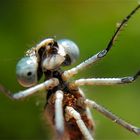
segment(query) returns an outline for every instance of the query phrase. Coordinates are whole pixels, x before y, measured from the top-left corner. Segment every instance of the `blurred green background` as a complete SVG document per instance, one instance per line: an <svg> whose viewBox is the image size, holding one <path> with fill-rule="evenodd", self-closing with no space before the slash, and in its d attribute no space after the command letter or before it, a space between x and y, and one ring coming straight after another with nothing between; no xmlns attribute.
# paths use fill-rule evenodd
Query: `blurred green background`
<svg viewBox="0 0 140 140"><path fill-rule="evenodd" d="M24 89L16 82L15 68L17 61L23 56L27 49L33 46L45 38L56 36L56 39L68 38L76 42L80 48L81 56L80 58L74 66L82 61L106 47L108 42L115 30L117 22L121 21L137 4L137 0L8 0L10 1L0 0L0 83L4 84L9 89L10 89L14 92ZM51 129L48 123L44 123L44 120L42 116L43 109L45 102L45 94L40 95L36 94L24 100L18 101L12 101L10 100L2 94L0 94L0 140L6 140L10 139L19 140L43 140L45 139L50 140L52 135ZM116 44L108 55L101 61L95 65L77 75L75 79L82 77L82 78L91 77L117 77L133 75L140 67L140 10L133 17L126 28L122 32ZM140 80L137 80L134 84L114 86L91 86L86 86L82 87L87 97L96 101L104 106L122 118L140 127ZM140 137L127 131L121 127L113 123L97 112L93 110L92 111L96 125L96 129L95 138L98 140L140 140ZM69 69L70 67L65 68Z"/></svg>

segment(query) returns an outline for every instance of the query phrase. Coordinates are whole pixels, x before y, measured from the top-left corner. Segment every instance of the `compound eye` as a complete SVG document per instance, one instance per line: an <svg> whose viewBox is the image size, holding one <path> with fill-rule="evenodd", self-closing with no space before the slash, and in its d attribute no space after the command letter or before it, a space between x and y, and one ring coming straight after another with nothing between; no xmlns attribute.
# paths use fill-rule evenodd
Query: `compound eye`
<svg viewBox="0 0 140 140"><path fill-rule="evenodd" d="M79 53L79 49L77 45L72 41L67 39L61 39L63 40L59 40L57 41L58 45L58 46L62 46L64 48L66 55L66 60L64 61L70 61L68 62L64 62L64 65L69 65L73 63L78 59L80 54Z"/></svg>
<svg viewBox="0 0 140 140"><path fill-rule="evenodd" d="M23 58L17 63L16 70L16 74L18 82L24 87L30 87L36 84L37 84L38 78L37 72L38 66L37 60L35 56L29 57L31 56L28 56Z"/></svg>

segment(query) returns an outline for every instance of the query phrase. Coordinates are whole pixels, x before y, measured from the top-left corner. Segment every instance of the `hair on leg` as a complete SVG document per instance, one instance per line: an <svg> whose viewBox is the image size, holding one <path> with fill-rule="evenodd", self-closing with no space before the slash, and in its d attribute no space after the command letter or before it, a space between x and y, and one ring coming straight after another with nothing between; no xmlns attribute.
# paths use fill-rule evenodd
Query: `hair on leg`
<svg viewBox="0 0 140 140"><path fill-rule="evenodd" d="M106 109L100 105L98 104L94 101L87 99L82 102L91 108L95 109L102 114L114 122L126 129L130 131L131 132L136 133L134 134L140 135L140 128L137 127L125 121L117 116L110 112Z"/></svg>
<svg viewBox="0 0 140 140"><path fill-rule="evenodd" d="M140 71L138 72L133 76L126 77L116 78L95 78L81 79L76 80L70 84L73 84L73 86L77 86L88 85L111 85L124 84L131 83L135 81L138 77L139 75L140 77Z"/></svg>
<svg viewBox="0 0 140 140"><path fill-rule="evenodd" d="M64 132L64 124L63 109L62 105L63 99L63 92L61 90L57 90L59 91L56 91L55 96L56 100L55 98L55 126L58 138L59 139L63 136Z"/></svg>
<svg viewBox="0 0 140 140"><path fill-rule="evenodd" d="M72 77L78 73L80 71L86 68L92 64L98 61L99 60L101 60L110 50L114 44L116 39L117 39L119 34L121 31L125 26L129 20L132 16L133 15L134 15L136 11L140 8L140 4L138 4L138 6L130 12L130 14L123 19L118 26L114 34L108 44L106 48L103 50L94 55L80 64L73 68L64 72L63 75L63 79L66 80Z"/></svg>
<svg viewBox="0 0 140 140"><path fill-rule="evenodd" d="M78 126L81 132L85 138L87 140L93 140L93 139L89 131L81 118L80 114L73 108L68 106L67 106L65 110L65 111L68 117L69 115L69 118L74 118L75 119Z"/></svg>
<svg viewBox="0 0 140 140"><path fill-rule="evenodd" d="M50 79L42 83L30 88L23 91L18 92L14 94L13 94L3 86L1 84L0 87L0 92L1 92L7 96L11 99L16 100L24 98L37 92L42 90L46 90L54 87L58 85L59 83L58 79L54 78L53 78L51 79Z"/></svg>

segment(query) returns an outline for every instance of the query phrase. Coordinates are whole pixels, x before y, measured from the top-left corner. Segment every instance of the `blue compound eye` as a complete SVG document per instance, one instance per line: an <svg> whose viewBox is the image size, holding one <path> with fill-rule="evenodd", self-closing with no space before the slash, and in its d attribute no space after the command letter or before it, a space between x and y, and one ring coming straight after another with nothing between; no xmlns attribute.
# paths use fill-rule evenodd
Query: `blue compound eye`
<svg viewBox="0 0 140 140"><path fill-rule="evenodd" d="M35 56L29 57L31 56L28 56L23 58L17 63L16 70L16 74L18 82L24 87L30 87L36 84L37 84L38 78L37 72L38 68L38 65L37 60Z"/></svg>
<svg viewBox="0 0 140 140"><path fill-rule="evenodd" d="M68 65L72 64L78 59L80 54L79 53L79 49L77 45L72 41L67 39L61 39L63 40L59 40L57 41L58 45L59 46L63 47L66 54L66 56L70 57L69 58L65 60L68 62L64 62L64 65Z"/></svg>

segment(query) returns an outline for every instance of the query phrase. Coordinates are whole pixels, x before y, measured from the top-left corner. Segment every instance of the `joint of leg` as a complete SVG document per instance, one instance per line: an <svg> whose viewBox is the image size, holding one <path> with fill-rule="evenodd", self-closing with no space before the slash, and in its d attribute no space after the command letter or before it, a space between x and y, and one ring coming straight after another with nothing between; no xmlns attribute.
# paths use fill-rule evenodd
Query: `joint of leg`
<svg viewBox="0 0 140 140"><path fill-rule="evenodd" d="M20 92L16 94L13 94L12 98L16 100L21 99L19 98L24 98L24 93L23 95L21 91L21 94Z"/></svg>
<svg viewBox="0 0 140 140"><path fill-rule="evenodd" d="M92 101L92 103L90 100L86 99L85 101L84 99L84 104L91 108L93 107L95 110L97 107L97 106L96 102Z"/></svg>
<svg viewBox="0 0 140 140"><path fill-rule="evenodd" d="M65 82L67 80L74 75L78 73L77 72L75 68L68 70L63 73L62 76L62 78Z"/></svg>
<svg viewBox="0 0 140 140"><path fill-rule="evenodd" d="M74 90L78 88L76 84L73 82L71 83L69 83L68 86L70 90Z"/></svg>
<svg viewBox="0 0 140 140"><path fill-rule="evenodd" d="M140 135L140 128L134 127L136 128L133 128L134 133L138 135Z"/></svg>
<svg viewBox="0 0 140 140"><path fill-rule="evenodd" d="M140 71L138 71L134 76L134 80L136 80L140 75Z"/></svg>
<svg viewBox="0 0 140 140"><path fill-rule="evenodd" d="M57 78L54 78L50 79L50 80L45 82L44 84L47 89L49 88L50 89L58 85L59 84L59 80ZM49 82L49 83L48 84L48 82Z"/></svg>
<svg viewBox="0 0 140 140"><path fill-rule="evenodd" d="M74 118L74 119L79 120L81 119L81 117L79 113L71 107L69 107L67 106L65 110L67 114Z"/></svg>
<svg viewBox="0 0 140 140"><path fill-rule="evenodd" d="M63 98L63 92L60 90L56 92L56 99L58 99L62 100Z"/></svg>
<svg viewBox="0 0 140 140"><path fill-rule="evenodd" d="M81 107L86 106L84 102L85 100L85 98L81 97L80 96L77 100L77 105L79 106L83 106Z"/></svg>
<svg viewBox="0 0 140 140"><path fill-rule="evenodd" d="M132 77L125 77L121 79L122 83L130 83L135 80L134 79L133 77Z"/></svg>
<svg viewBox="0 0 140 140"><path fill-rule="evenodd" d="M106 49L100 52L99 53L97 56L98 58L102 58L103 57L107 54L107 50Z"/></svg>

